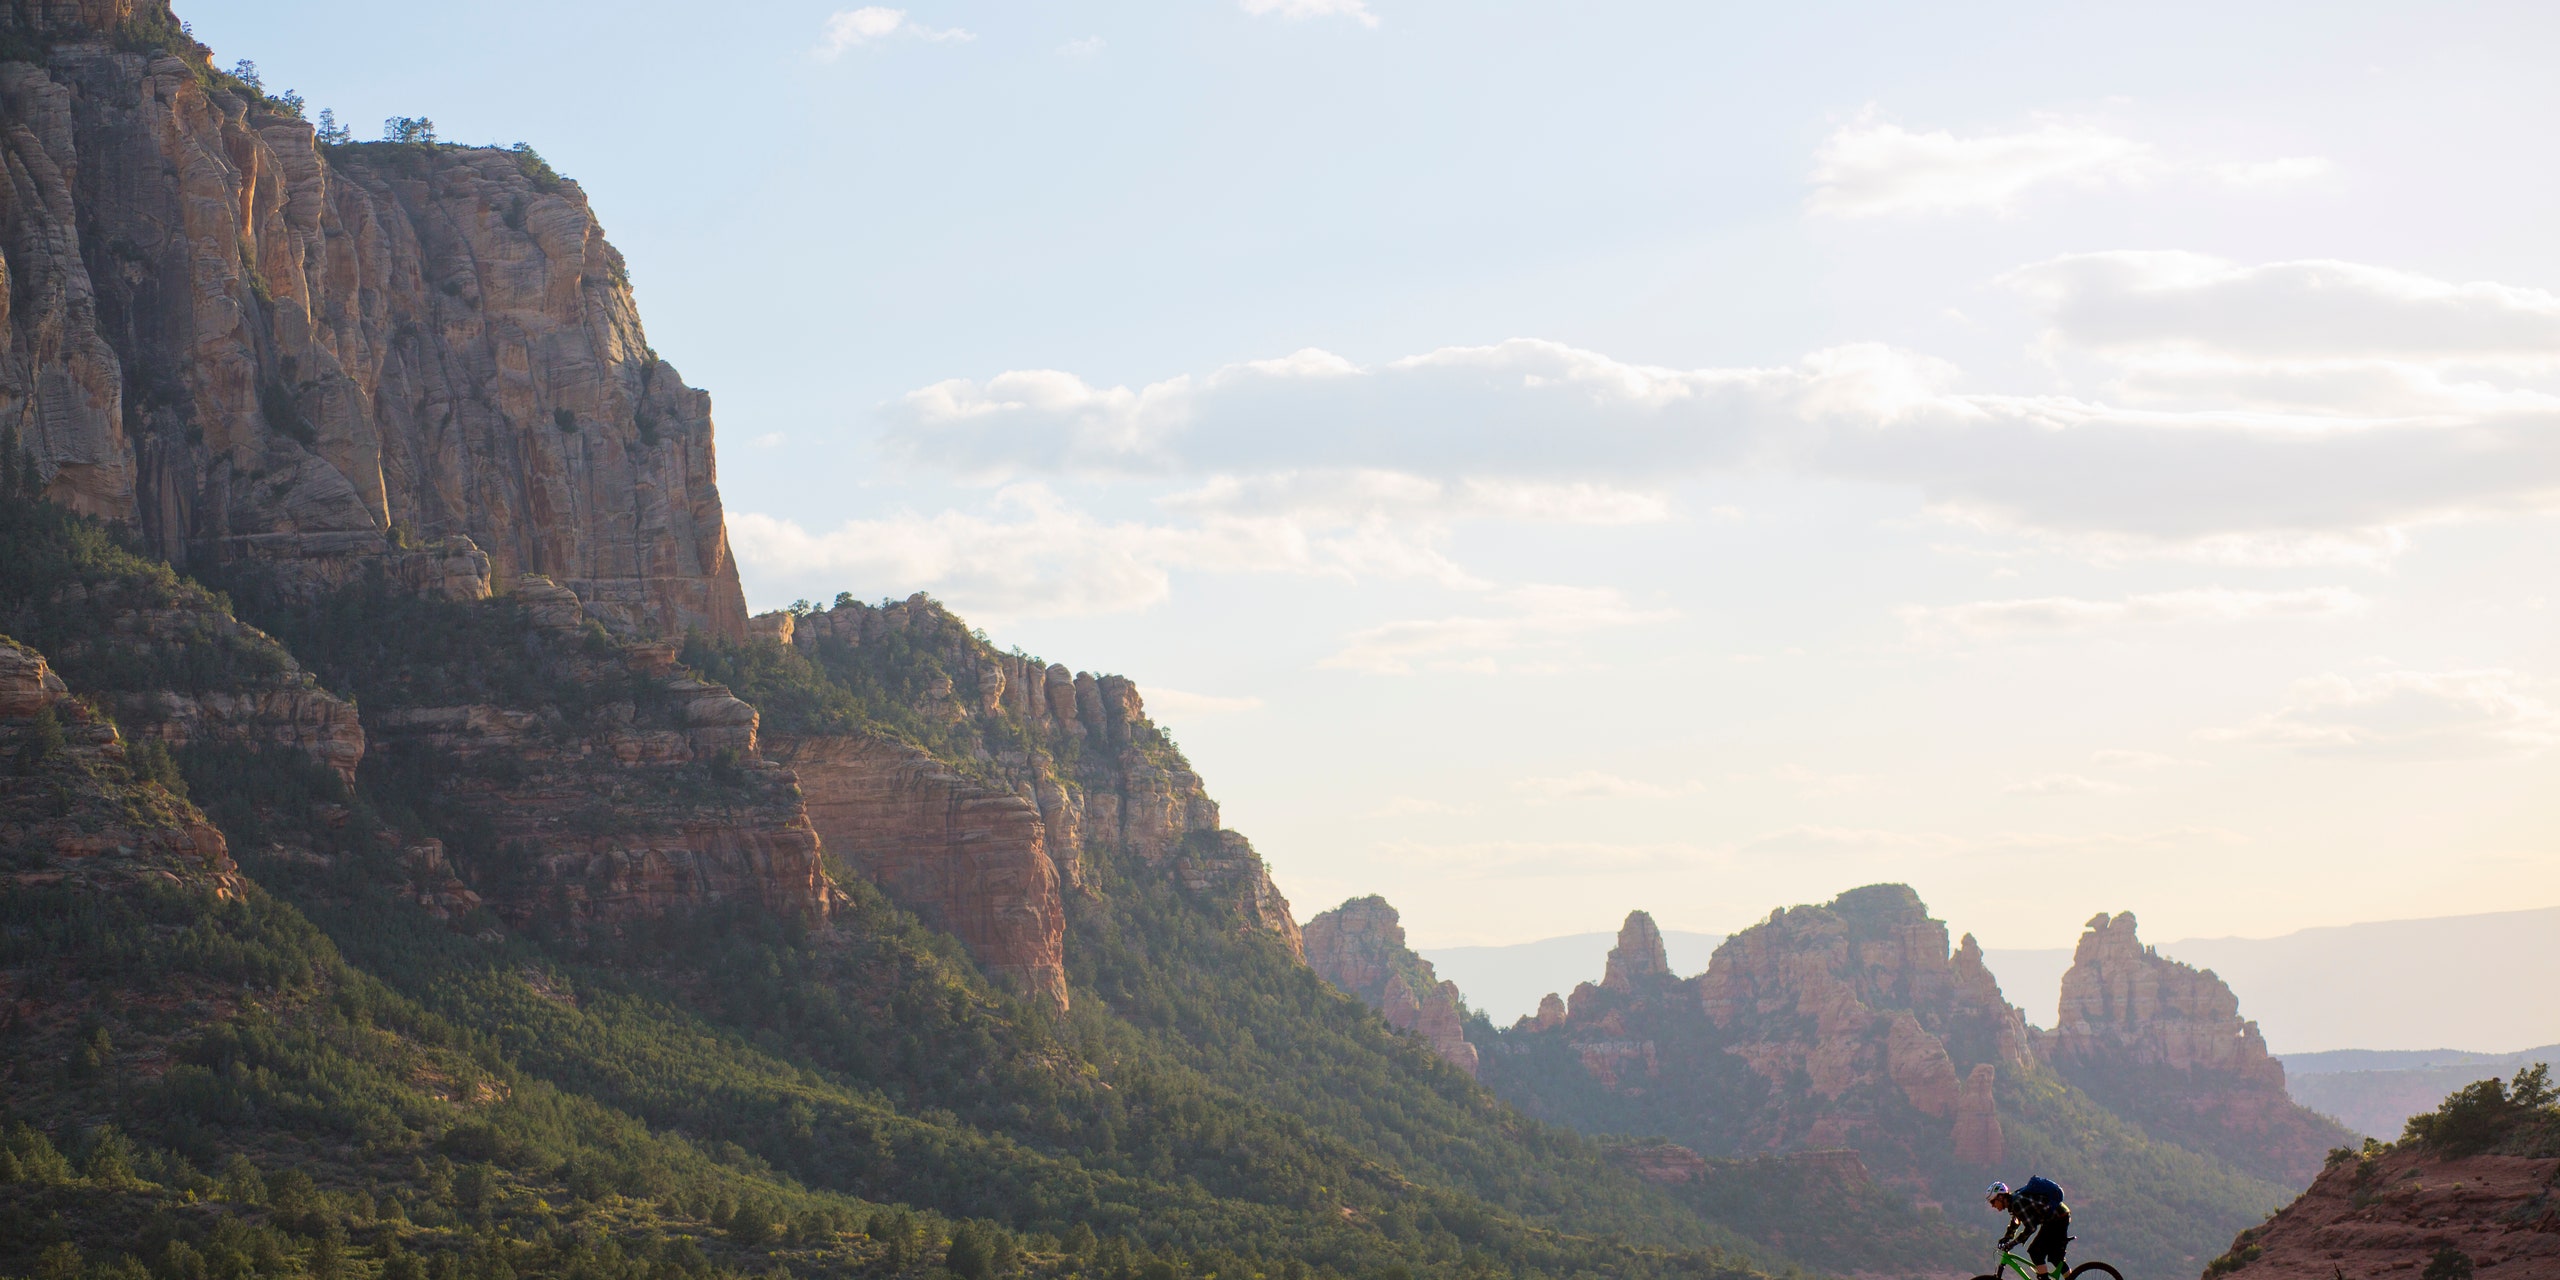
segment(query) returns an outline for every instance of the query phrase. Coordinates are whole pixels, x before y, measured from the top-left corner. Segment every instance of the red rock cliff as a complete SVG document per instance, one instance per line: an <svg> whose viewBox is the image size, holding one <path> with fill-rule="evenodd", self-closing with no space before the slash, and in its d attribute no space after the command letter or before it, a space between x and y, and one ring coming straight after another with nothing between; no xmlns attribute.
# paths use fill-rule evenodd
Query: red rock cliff
<svg viewBox="0 0 2560 1280"><path fill-rule="evenodd" d="M379 750L398 752L421 764L439 802L477 817L480 832L472 846L417 853L423 895L451 868L501 917L519 926L588 928L723 902L746 900L779 914L820 920L832 913L837 897L791 771L759 756L758 713L720 685L705 683L678 666L670 643L600 644L583 637L578 600L564 589L536 576L520 580L514 592L532 608L536 632L524 644L547 654L562 674L556 701L527 705L408 705L366 712Z"/></svg>
<svg viewBox="0 0 2560 1280"><path fill-rule="evenodd" d="M557 577L614 627L743 636L745 615L716 492L709 404L647 346L623 268L575 183L560 181L527 152L414 145L316 146L312 126L246 86L203 71L204 52L175 34L163 0L87 0L31 6L46 61L0 63L0 247L11 286L0 300L0 415L37 454L49 496L77 510L138 525L173 563L264 557L313 582L338 582L384 551L393 532L428 541L454 590L468 592L481 555L502 582L525 570ZM104 33L132 17L172 30L163 53L121 52Z"/></svg>
<svg viewBox="0 0 2560 1280"><path fill-rule="evenodd" d="M1310 967L1336 987L1379 1010L1391 1027L1420 1036L1446 1061L1472 1077L1479 1068L1479 1052L1464 1036L1462 996L1454 983L1440 980L1430 963L1409 949L1396 908L1375 895L1351 900L1312 919L1304 927L1305 954Z"/></svg>
<svg viewBox="0 0 2560 1280"><path fill-rule="evenodd" d="M775 737L766 744L767 757L794 770L812 823L826 847L938 927L963 938L989 974L1064 1011L1070 1003L1063 959L1064 921L1059 878L1039 812L1026 798L965 778L920 749L892 741L860 737Z"/></svg>
<svg viewBox="0 0 2560 1280"><path fill-rule="evenodd" d="M1219 809L1183 755L1147 717L1138 688L1124 677L1091 675L995 649L932 599L921 595L876 606L852 602L807 615L762 615L751 624L756 635L795 646L823 662L861 663L865 651L889 656L921 686L906 693L907 707L950 753L939 781L925 782L921 761L910 766L903 799L879 781L880 757L849 744L822 748L802 739L775 739L774 755L791 761L820 803L830 847L866 850L862 860L893 898L955 931L983 964L1063 1003L1066 995L1051 922L1063 919L1063 897L1083 886L1088 859L1106 858L1127 871L1158 875L1232 905L1246 924L1304 955L1298 925L1260 858L1242 836L1220 827ZM966 810L957 827L924 817L938 805ZM1036 847L1051 870L1041 875L1027 855Z"/></svg>
<svg viewBox="0 0 2560 1280"><path fill-rule="evenodd" d="M2133 913L2099 914L2089 921L2061 986L2058 1027L2039 1036L2041 1051L2065 1078L2109 1104L2134 1110L2147 1125L2181 1142L2223 1155L2245 1169L2299 1184L2317 1172L2327 1150L2351 1140L2347 1130L2295 1104L2286 1091L2283 1065L2271 1056L2255 1023L2241 1016L2237 996L2217 975L2165 958L2140 942Z"/></svg>

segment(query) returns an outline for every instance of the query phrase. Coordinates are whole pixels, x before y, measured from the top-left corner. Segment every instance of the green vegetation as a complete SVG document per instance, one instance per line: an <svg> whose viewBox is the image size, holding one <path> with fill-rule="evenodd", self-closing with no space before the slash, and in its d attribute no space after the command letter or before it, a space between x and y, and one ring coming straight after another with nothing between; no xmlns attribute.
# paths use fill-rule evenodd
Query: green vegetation
<svg viewBox="0 0 2560 1280"><path fill-rule="evenodd" d="M1072 1012L1023 1004L989 983L962 949L840 867L845 899L825 928L734 903L587 934L509 933L483 912L444 922L409 898L403 849L429 832L459 853L472 813L448 799L507 763L377 747L352 788L298 752L201 743L176 752L137 749L113 783L166 808L192 794L227 837L246 877L229 901L204 886L16 894L0 905L0 969L13 992L47 1007L0 1090L0 1150L0 1273L192 1280L261 1276L460 1280L559 1275L684 1280L723 1275L1198 1280L1401 1280L1598 1275L1699 1280L1748 1275L1746 1246L1605 1161L1594 1144L1515 1115L1308 972L1231 902L1096 854L1071 917ZM226 580L242 605L369 712L474 701L535 711L534 741L625 710L642 729L668 714L664 680L633 677L610 639L535 629L514 601L419 601L375 577L314 597L245 567ZM59 664L75 688L147 689L163 678L212 689L315 679L227 605L99 527L13 495L0 506L0 609L75 655ZM914 645L832 655L851 679L772 646L695 646L795 708L769 715L984 748L988 729L953 730L920 712L946 665ZM179 620L128 652L90 643L136 602ZM72 584L101 611L57 621L53 605ZM725 792L672 802L718 813Z"/></svg>
<svg viewBox="0 0 2560 1280"><path fill-rule="evenodd" d="M2552 1087L2548 1064L2537 1064L2516 1073L2512 1086L2494 1077L2455 1090L2436 1110L2409 1118L2403 1140L2450 1157L2491 1152L2546 1157L2560 1153L2560 1092Z"/></svg>

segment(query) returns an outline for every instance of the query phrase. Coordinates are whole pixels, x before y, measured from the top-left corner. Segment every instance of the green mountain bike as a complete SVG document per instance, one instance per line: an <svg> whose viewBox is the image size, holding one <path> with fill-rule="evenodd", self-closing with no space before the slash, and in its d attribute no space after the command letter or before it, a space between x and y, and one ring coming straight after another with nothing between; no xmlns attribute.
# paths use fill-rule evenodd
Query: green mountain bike
<svg viewBox="0 0 2560 1280"><path fill-rule="evenodd" d="M2009 1280L2013 1272L2016 1280L2036 1280L2033 1264L2024 1256L2002 1248L1994 1272L1973 1278L1976 1280ZM2081 1280L2085 1277L2103 1277L2107 1280L2123 1280L2122 1274L2113 1265L2103 1262L2092 1261L2080 1264L2062 1275L2059 1280Z"/></svg>

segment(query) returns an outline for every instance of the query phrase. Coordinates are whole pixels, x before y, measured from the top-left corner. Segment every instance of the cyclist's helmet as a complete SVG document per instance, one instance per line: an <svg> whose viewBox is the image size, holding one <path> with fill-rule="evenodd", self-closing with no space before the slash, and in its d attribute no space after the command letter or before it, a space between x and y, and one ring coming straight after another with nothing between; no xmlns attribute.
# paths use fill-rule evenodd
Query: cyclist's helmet
<svg viewBox="0 0 2560 1280"><path fill-rule="evenodd" d="M1986 1200L1994 1199L2012 1194L2011 1190L2005 1182L1995 1182L1986 1189L1985 1196Z"/></svg>

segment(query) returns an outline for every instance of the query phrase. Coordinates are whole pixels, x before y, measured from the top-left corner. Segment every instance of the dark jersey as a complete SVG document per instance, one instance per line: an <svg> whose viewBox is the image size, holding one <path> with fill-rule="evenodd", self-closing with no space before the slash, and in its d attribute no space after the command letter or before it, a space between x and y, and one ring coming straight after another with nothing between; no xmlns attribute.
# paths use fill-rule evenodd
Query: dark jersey
<svg viewBox="0 0 2560 1280"><path fill-rule="evenodd" d="M2068 1223L2070 1212L2066 1203L2012 1192L2009 1198L2009 1213L2013 1221L2004 1239L2011 1240L2024 1239L2038 1228L2050 1223Z"/></svg>

